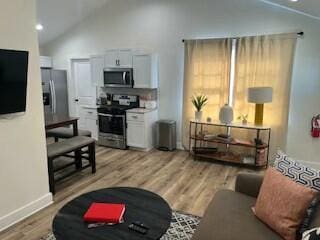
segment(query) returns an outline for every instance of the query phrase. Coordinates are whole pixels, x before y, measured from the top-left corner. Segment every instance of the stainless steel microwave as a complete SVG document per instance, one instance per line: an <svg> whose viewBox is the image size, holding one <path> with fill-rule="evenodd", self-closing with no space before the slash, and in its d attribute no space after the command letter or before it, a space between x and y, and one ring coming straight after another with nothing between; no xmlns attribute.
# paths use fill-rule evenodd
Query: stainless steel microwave
<svg viewBox="0 0 320 240"><path fill-rule="evenodd" d="M133 75L133 69L131 68L105 68L104 71L104 86L107 87L121 87L132 88L134 84Z"/></svg>

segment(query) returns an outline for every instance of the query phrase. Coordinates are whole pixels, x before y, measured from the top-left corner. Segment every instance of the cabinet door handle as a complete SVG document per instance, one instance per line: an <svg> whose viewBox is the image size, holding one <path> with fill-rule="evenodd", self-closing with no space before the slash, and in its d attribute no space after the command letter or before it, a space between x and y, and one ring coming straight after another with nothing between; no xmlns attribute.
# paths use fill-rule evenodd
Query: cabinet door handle
<svg viewBox="0 0 320 240"><path fill-rule="evenodd" d="M132 118L137 119L139 117L137 116L132 116Z"/></svg>

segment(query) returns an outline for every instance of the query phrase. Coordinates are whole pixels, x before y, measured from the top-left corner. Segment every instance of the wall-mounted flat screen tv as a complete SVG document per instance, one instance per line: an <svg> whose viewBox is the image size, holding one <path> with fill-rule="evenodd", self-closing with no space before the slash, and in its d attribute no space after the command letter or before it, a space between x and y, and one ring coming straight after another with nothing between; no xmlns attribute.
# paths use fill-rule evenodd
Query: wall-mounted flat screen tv
<svg viewBox="0 0 320 240"><path fill-rule="evenodd" d="M7 114L25 112L26 110L27 86L28 64L28 55L29 55L27 51L9 50L0 49L0 114Z"/></svg>

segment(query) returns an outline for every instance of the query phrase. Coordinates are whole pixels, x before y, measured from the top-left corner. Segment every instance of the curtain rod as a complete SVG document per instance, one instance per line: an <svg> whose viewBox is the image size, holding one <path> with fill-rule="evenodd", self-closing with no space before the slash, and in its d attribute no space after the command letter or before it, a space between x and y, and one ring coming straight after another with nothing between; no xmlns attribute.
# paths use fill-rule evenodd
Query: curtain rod
<svg viewBox="0 0 320 240"><path fill-rule="evenodd" d="M299 38L303 38L304 37L304 33L302 30L301 32L297 32L297 37ZM206 40L204 39L183 39L182 42L184 42L188 40ZM236 39L241 37L235 37L232 39ZM218 37L217 39L219 39ZM221 37L220 39L222 39Z"/></svg>

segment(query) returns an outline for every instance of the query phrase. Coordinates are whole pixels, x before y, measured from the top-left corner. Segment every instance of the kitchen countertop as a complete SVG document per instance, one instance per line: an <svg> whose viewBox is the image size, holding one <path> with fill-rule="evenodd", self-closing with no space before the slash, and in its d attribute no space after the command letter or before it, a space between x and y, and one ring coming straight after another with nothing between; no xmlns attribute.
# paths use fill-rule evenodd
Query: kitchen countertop
<svg viewBox="0 0 320 240"><path fill-rule="evenodd" d="M156 110L158 109L153 109L139 108L133 108L135 109L130 109L125 112L132 113L146 113L151 112Z"/></svg>
<svg viewBox="0 0 320 240"><path fill-rule="evenodd" d="M82 105L81 107L88 109L95 109L99 108L99 106L93 105Z"/></svg>

